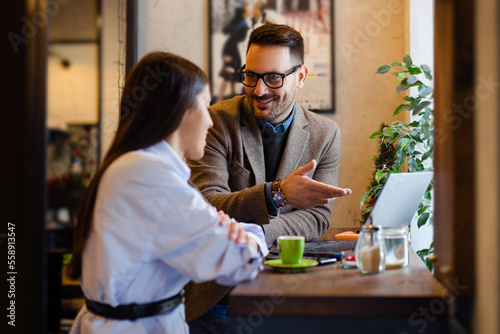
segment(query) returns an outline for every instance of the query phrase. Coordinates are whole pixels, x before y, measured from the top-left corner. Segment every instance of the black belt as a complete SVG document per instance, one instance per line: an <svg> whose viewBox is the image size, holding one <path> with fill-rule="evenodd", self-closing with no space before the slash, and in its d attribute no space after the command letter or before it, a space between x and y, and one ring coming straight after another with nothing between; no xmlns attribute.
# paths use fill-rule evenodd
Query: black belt
<svg viewBox="0 0 500 334"><path fill-rule="evenodd" d="M136 303L125 305L121 305L114 307L94 301L86 300L87 309L94 314L108 318L122 320L136 320L137 318L148 317L166 313L178 306L179 304L184 302L184 289L180 293L172 297L162 300L150 303L142 304L136 304Z"/></svg>

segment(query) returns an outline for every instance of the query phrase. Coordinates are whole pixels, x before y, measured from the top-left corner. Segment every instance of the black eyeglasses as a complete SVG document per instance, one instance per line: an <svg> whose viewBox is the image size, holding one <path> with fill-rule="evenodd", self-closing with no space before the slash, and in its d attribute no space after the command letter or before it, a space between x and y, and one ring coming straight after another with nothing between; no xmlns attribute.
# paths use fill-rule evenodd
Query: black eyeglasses
<svg viewBox="0 0 500 334"><path fill-rule="evenodd" d="M295 72L296 72L301 65L297 65L290 70L284 74L276 73L269 73L259 74L249 71L244 71L246 65L243 65L241 69L238 72L241 81L245 86L250 87L255 87L257 84L259 79L262 79L265 84L270 88L275 89L283 87L285 77L286 77Z"/></svg>

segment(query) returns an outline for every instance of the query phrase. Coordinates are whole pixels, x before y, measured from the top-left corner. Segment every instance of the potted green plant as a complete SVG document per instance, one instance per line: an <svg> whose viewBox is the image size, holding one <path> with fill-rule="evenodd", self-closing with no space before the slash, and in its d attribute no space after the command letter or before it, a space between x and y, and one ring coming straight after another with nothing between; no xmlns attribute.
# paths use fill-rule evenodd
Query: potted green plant
<svg viewBox="0 0 500 334"><path fill-rule="evenodd" d="M387 178L390 173L433 171L433 111L432 107L433 93L433 87L424 82L433 80L429 66L413 64L411 56L406 55L401 62L394 62L390 65L384 65L379 67L376 73L381 74L391 73L396 76L396 94L407 91L413 86L416 91L413 95L406 94L402 97L404 101L394 109L394 116L402 112L409 112L413 117L410 123L397 120L388 125L382 124L379 130L370 135L370 139L377 139L380 144L379 154L375 161L374 175L368 190L361 199L360 205L363 210L362 215L362 224L366 220ZM419 228L424 225L433 223L432 196L433 182L431 182L417 211L418 219L417 224ZM433 246L432 241L429 248L416 251L432 271L432 263L428 258L433 252Z"/></svg>

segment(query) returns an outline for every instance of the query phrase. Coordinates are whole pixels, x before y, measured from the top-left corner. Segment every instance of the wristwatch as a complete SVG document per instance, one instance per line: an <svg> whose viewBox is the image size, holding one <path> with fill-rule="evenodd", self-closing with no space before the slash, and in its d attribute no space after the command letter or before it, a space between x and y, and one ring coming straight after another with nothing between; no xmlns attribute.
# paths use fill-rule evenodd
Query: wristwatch
<svg viewBox="0 0 500 334"><path fill-rule="evenodd" d="M284 193L281 188L281 179L278 179L272 183L271 188L272 197L274 204L277 208L279 208L286 205L286 198Z"/></svg>

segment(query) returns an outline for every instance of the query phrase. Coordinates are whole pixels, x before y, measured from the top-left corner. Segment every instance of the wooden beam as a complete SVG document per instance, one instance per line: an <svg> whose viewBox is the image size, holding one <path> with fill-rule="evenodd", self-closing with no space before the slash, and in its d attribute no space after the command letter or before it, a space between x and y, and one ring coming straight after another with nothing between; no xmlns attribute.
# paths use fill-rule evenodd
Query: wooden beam
<svg viewBox="0 0 500 334"><path fill-rule="evenodd" d="M436 0L435 5L435 121L435 214L434 219L435 275L450 291L455 296L456 316L469 326L471 313L471 301L474 291L475 211L474 196L475 189L474 150L475 71L474 66L474 2L470 0L459 1L451 0Z"/></svg>

